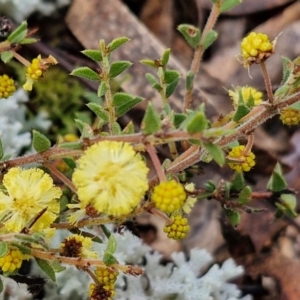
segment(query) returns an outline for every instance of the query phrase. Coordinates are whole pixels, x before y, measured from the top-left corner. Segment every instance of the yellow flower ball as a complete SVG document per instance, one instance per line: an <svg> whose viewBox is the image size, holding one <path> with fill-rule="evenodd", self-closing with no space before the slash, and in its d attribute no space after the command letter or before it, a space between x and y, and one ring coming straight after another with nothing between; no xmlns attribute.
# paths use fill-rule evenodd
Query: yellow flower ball
<svg viewBox="0 0 300 300"><path fill-rule="evenodd" d="M270 42L269 37L265 34L261 33L251 32L248 36L243 39L241 43L241 55L243 60L244 66L249 66L254 63L260 63L265 60L269 57L274 53L274 46L272 42Z"/></svg>
<svg viewBox="0 0 300 300"><path fill-rule="evenodd" d="M0 98L7 98L11 96L16 90L16 88L14 80L7 75L5 74L1 76L0 77Z"/></svg>
<svg viewBox="0 0 300 300"><path fill-rule="evenodd" d="M81 157L77 161L77 167L73 173L72 180L77 189L78 197L81 203L80 208L84 206L92 205L98 212L113 216L129 215L135 207L139 205L145 194L148 189L148 183L147 176L149 171L143 159L139 154L135 152L131 144L114 141L102 141L89 147Z"/></svg>
<svg viewBox="0 0 300 300"><path fill-rule="evenodd" d="M244 153L245 147L246 146L241 145L234 147L233 147L231 151L229 152L228 156L230 160L230 158L242 160L239 163L238 161L229 163L228 164L230 168L238 172L241 172L246 171L244 172L250 171L250 170L255 164L255 155L252 153L254 152Z"/></svg>
<svg viewBox="0 0 300 300"><path fill-rule="evenodd" d="M44 212L31 228L32 231L38 231L49 228L51 224L56 220L60 207L58 200L62 194L62 192L60 188L54 186L52 178L42 170L37 168L28 169L24 170L18 167L13 167L4 175L3 184L7 191L7 194L0 190L0 218L5 228L10 231L15 232L19 232L31 222L42 210L46 209Z"/></svg>
<svg viewBox="0 0 300 300"><path fill-rule="evenodd" d="M251 107L252 106L256 106L261 104L263 99L263 93L252 87L248 86L244 86L242 87L237 87L233 90L229 90L228 93L231 98L233 101L233 106L236 108L238 106L240 94L241 93L245 104Z"/></svg>
<svg viewBox="0 0 300 300"><path fill-rule="evenodd" d="M290 126L294 125L298 125L300 121L300 111L290 107L283 109L280 114L280 120L281 120L283 124Z"/></svg>
<svg viewBox="0 0 300 300"><path fill-rule="evenodd" d="M164 232L166 232L168 237L177 240L182 239L186 237L190 229L190 226L188 225L188 221L187 219L180 215L175 215L177 216L173 216L170 218L173 222L173 223L164 227Z"/></svg>
<svg viewBox="0 0 300 300"><path fill-rule="evenodd" d="M6 273L6 272L11 273L17 270L21 267L23 260L27 260L31 257L27 255L25 255L17 248L10 248L6 254L6 255L0 258L0 267L2 271Z"/></svg>
<svg viewBox="0 0 300 300"><path fill-rule="evenodd" d="M181 208L182 208L187 196L183 186L175 180L172 180L168 182L161 182L159 185L155 186L152 194L151 198L157 208L165 212L170 213L171 213Z"/></svg>

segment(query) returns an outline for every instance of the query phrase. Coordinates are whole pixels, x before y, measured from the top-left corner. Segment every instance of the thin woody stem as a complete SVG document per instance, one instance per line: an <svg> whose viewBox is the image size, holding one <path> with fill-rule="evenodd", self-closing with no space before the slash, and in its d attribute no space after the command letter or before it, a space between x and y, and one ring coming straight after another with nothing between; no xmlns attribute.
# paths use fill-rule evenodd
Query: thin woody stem
<svg viewBox="0 0 300 300"><path fill-rule="evenodd" d="M201 36L200 42L195 51L192 63L191 64L190 71L196 75L198 72L204 52L205 49L201 46L207 34L214 26L218 17L220 14L219 6L216 4L214 4L211 11ZM183 110L185 114L188 109L189 109L193 101L193 99L192 94L193 88L190 89L186 91L186 92L184 104L184 108ZM195 78L195 76L193 80L194 83Z"/></svg>
<svg viewBox="0 0 300 300"><path fill-rule="evenodd" d="M274 102L274 96L273 94L271 81L269 75L264 61L263 60L260 64L262 71L264 79L266 89L269 101L272 105Z"/></svg>
<svg viewBox="0 0 300 300"><path fill-rule="evenodd" d="M157 155L156 150L152 145L148 144L147 143L146 148L148 153L150 157L157 174L158 178L159 178L160 182L166 181L166 177L162 166L160 161Z"/></svg>
<svg viewBox="0 0 300 300"><path fill-rule="evenodd" d="M52 174L53 174L62 181L65 185L69 187L71 191L73 191L75 193L77 192L75 187L71 180L70 180L63 174L58 170L50 163L46 162L42 163L50 170Z"/></svg>

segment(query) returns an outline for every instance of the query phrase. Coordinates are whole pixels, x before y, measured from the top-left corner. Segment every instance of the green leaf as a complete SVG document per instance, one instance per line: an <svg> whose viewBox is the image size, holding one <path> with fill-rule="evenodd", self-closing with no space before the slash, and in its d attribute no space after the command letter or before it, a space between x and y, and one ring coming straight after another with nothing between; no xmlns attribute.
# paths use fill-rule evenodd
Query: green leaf
<svg viewBox="0 0 300 300"><path fill-rule="evenodd" d="M8 63L13 57L13 53L10 51L5 51L1 53L1 59L4 63Z"/></svg>
<svg viewBox="0 0 300 300"><path fill-rule="evenodd" d="M95 103L88 103L87 105L89 109L95 113L98 117L106 122L110 121L109 120L109 116L108 113L102 106L102 105Z"/></svg>
<svg viewBox="0 0 300 300"><path fill-rule="evenodd" d="M218 33L216 31L212 30L210 30L206 35L202 43L202 46L204 50L211 46L213 42L217 39L218 35Z"/></svg>
<svg viewBox="0 0 300 300"><path fill-rule="evenodd" d="M86 79L94 81L100 81L100 76L94 71L88 67L79 67L75 69L69 74L71 75Z"/></svg>
<svg viewBox="0 0 300 300"><path fill-rule="evenodd" d="M292 73L294 65L292 61L288 58L286 57L282 57L283 71L283 76L282 80L281 85L285 84L288 79Z"/></svg>
<svg viewBox="0 0 300 300"><path fill-rule="evenodd" d="M109 265L107 266L117 263L117 261L115 257L113 256L114 255L108 252L105 252L103 258L103 263L104 261L105 265Z"/></svg>
<svg viewBox="0 0 300 300"><path fill-rule="evenodd" d="M105 95L106 91L107 91L107 87L106 82L102 81L101 81L97 91L97 95L99 98Z"/></svg>
<svg viewBox="0 0 300 300"><path fill-rule="evenodd" d="M154 89L155 89L160 92L162 89L162 88L159 84L157 80L154 75L150 73L146 73L145 76L145 77Z"/></svg>
<svg viewBox="0 0 300 300"><path fill-rule="evenodd" d="M76 168L76 164L73 158L72 158L67 157L63 158L63 160L71 170L74 170Z"/></svg>
<svg viewBox="0 0 300 300"><path fill-rule="evenodd" d="M103 59L101 54L99 50L89 49L87 49L80 52L82 53L86 56L92 60L96 62L101 62L102 60Z"/></svg>
<svg viewBox="0 0 300 300"><path fill-rule="evenodd" d="M109 239L111 235L111 233L106 226L102 224L103 225L100 225L101 228L105 236Z"/></svg>
<svg viewBox="0 0 300 300"><path fill-rule="evenodd" d="M203 145L205 148L209 153L215 161L219 166L223 166L225 163L225 156L223 151L221 147L217 146L216 144L210 143L203 143Z"/></svg>
<svg viewBox="0 0 300 300"><path fill-rule="evenodd" d="M161 60L162 67L164 67L165 68L168 63L170 54L170 50L172 49L169 48L167 49L166 49L162 55Z"/></svg>
<svg viewBox="0 0 300 300"><path fill-rule="evenodd" d="M110 78L114 78L116 77L132 65L132 63L128 61L116 61L118 62L113 62L111 65L109 73Z"/></svg>
<svg viewBox="0 0 300 300"><path fill-rule="evenodd" d="M192 134L200 132L206 129L208 124L208 122L203 112L201 111L195 111L188 115L186 119L183 123L182 123L180 127L188 132Z"/></svg>
<svg viewBox="0 0 300 300"><path fill-rule="evenodd" d="M67 268L64 266L62 266L58 260L53 260L51 264L52 267L55 273L58 273L63 271Z"/></svg>
<svg viewBox="0 0 300 300"><path fill-rule="evenodd" d="M243 189L245 185L245 183L244 176L242 172L235 172L233 179L231 181L231 190L234 191L239 191Z"/></svg>
<svg viewBox="0 0 300 300"><path fill-rule="evenodd" d="M235 113L233 117L232 118L233 121L236 122L237 122L246 115L250 112L250 110L248 106L244 104L239 103L239 104Z"/></svg>
<svg viewBox="0 0 300 300"><path fill-rule="evenodd" d="M242 3L243 0L224 0L220 8L220 13L225 12L233 8L241 3Z"/></svg>
<svg viewBox="0 0 300 300"><path fill-rule="evenodd" d="M51 142L46 136L39 132L35 130L32 131L33 135L33 139L32 144L34 149L39 153L44 151L50 148L51 146Z"/></svg>
<svg viewBox="0 0 300 300"><path fill-rule="evenodd" d="M159 66L160 68L160 63L159 63L155 60L147 59L143 59L145 60L142 60L139 62L143 64L157 69Z"/></svg>
<svg viewBox="0 0 300 300"><path fill-rule="evenodd" d="M2 293L3 289L4 285L3 287L3 282L1 276L0 278L0 293Z"/></svg>
<svg viewBox="0 0 300 300"><path fill-rule="evenodd" d="M122 130L123 134L131 134L135 133L135 130L134 125L132 119L126 126L123 130L123 132Z"/></svg>
<svg viewBox="0 0 300 300"><path fill-rule="evenodd" d="M7 243L6 243L2 241L0 241L0 257L4 257L7 253L9 248Z"/></svg>
<svg viewBox="0 0 300 300"><path fill-rule="evenodd" d="M172 95L178 84L180 79L180 77L179 77L176 79L171 83L167 85L166 90L166 98L168 98Z"/></svg>
<svg viewBox="0 0 300 300"><path fill-rule="evenodd" d="M178 71L172 70L166 70L164 73L164 79L166 84L169 84L173 82L179 78L180 77L180 73Z"/></svg>
<svg viewBox="0 0 300 300"><path fill-rule="evenodd" d="M275 203L276 206L289 216L295 218L293 217L297 217L297 212L295 211L297 204L297 200L294 194L282 194L280 197L280 205L279 203Z"/></svg>
<svg viewBox="0 0 300 300"><path fill-rule="evenodd" d="M151 102L149 102L143 119L141 124L142 132L146 134L152 134L156 132L161 129L161 122L160 117L158 113L155 109Z"/></svg>
<svg viewBox="0 0 300 300"><path fill-rule="evenodd" d="M204 185L206 191L212 193L215 191L216 187L215 183L213 181L209 180L210 181L207 181Z"/></svg>
<svg viewBox="0 0 300 300"><path fill-rule="evenodd" d="M239 225L240 221L241 221L241 217L239 212L233 209L225 209L224 207L224 211L230 222L233 226L235 226Z"/></svg>
<svg viewBox="0 0 300 300"><path fill-rule="evenodd" d="M2 141L0 137L0 161L2 159L4 155L4 151Z"/></svg>
<svg viewBox="0 0 300 300"><path fill-rule="evenodd" d="M191 91L193 88L193 84L195 75L196 74L191 71L188 71L188 72L186 76L186 89L187 91Z"/></svg>
<svg viewBox="0 0 300 300"><path fill-rule="evenodd" d="M110 54L112 52L127 42L131 40L127 37L120 37L118 38L117 38L111 41L107 46L109 50Z"/></svg>
<svg viewBox="0 0 300 300"><path fill-rule="evenodd" d="M240 193L238 199L238 203L242 204L243 205L244 205L250 202L251 201L252 191L250 187L249 186L245 186L247 187L244 187L242 191Z"/></svg>
<svg viewBox="0 0 300 300"><path fill-rule="evenodd" d="M105 251L110 253L112 254L116 251L117 243L115 238L113 234L111 234L108 240L107 247L106 245L106 249Z"/></svg>
<svg viewBox="0 0 300 300"><path fill-rule="evenodd" d="M28 247L18 243L11 243L11 244L19 249L23 254L27 254L30 255L31 253L31 249Z"/></svg>
<svg viewBox="0 0 300 300"><path fill-rule="evenodd" d="M116 114L117 116L121 116L125 114L127 112L133 107L144 100L144 99L140 97L136 97L132 95L125 93L120 93L122 92L118 93L115 93L114 97L113 98L113 103L116 108Z"/></svg>
<svg viewBox="0 0 300 300"><path fill-rule="evenodd" d="M187 115L185 114L179 113L175 113L174 116L174 120L173 125L174 123L175 128L179 128L180 126L184 121L187 117Z"/></svg>
<svg viewBox="0 0 300 300"><path fill-rule="evenodd" d="M21 39L23 40L18 43L21 45L27 45L32 44L37 42L38 40L34 38L23 38L25 39Z"/></svg>
<svg viewBox="0 0 300 300"><path fill-rule="evenodd" d="M277 163L271 176L269 180L267 185L267 189L272 191L274 192L278 192L283 190L286 189L287 185L287 184L283 176L282 170L280 165L281 164Z"/></svg>
<svg viewBox="0 0 300 300"><path fill-rule="evenodd" d="M196 27L192 25L187 24L183 24L178 26L178 29L180 32L184 37L190 46L195 49L199 44L201 36L201 34L200 30Z"/></svg>
<svg viewBox="0 0 300 300"><path fill-rule="evenodd" d="M118 122L114 122L112 125L112 133L115 135L121 135L122 131L122 130Z"/></svg>
<svg viewBox="0 0 300 300"><path fill-rule="evenodd" d="M39 258L35 258L36 261L38 265L53 282L56 282L56 278L54 269L53 268L49 262L45 260Z"/></svg>
<svg viewBox="0 0 300 300"><path fill-rule="evenodd" d="M23 22L22 22L20 26L19 26L8 36L7 40L12 43L18 43L24 39L26 37L27 33L27 22L25 21Z"/></svg>

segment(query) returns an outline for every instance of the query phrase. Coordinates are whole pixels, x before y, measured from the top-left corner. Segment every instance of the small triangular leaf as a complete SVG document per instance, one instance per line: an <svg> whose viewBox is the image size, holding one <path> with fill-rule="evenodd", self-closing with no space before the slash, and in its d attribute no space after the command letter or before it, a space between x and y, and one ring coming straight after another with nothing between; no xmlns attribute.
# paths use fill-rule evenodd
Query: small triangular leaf
<svg viewBox="0 0 300 300"><path fill-rule="evenodd" d="M199 28L196 27L192 25L187 24L183 24L178 26L178 29L184 37L190 46L195 49L199 44L201 36L201 32L200 32Z"/></svg>
<svg viewBox="0 0 300 300"><path fill-rule="evenodd" d="M1 53L1 59L4 63L8 63L13 57L13 53L10 51L5 51Z"/></svg>
<svg viewBox="0 0 300 300"><path fill-rule="evenodd" d="M97 116L106 122L108 122L109 118L108 113L102 106L102 105L95 103L88 103L87 105L89 109L93 111Z"/></svg>
<svg viewBox="0 0 300 300"><path fill-rule="evenodd" d="M232 119L235 122L237 122L246 115L250 112L250 110L248 106L244 104L240 103L239 103L237 107L236 111Z"/></svg>
<svg viewBox="0 0 300 300"><path fill-rule="evenodd" d="M149 102L143 119L142 122L141 126L143 133L148 134L152 134L156 132L161 129L161 122L160 117L158 113L155 109L151 102Z"/></svg>
<svg viewBox="0 0 300 300"><path fill-rule="evenodd" d="M205 148L209 153L215 161L219 166L223 166L225 163L225 156L223 151L221 147L217 146L216 144L210 143L203 143L203 145Z"/></svg>
<svg viewBox="0 0 300 300"><path fill-rule="evenodd" d="M102 60L103 59L101 54L99 50L89 49L87 49L80 52L82 53L89 58L96 62L101 62Z"/></svg>
<svg viewBox="0 0 300 300"><path fill-rule="evenodd" d="M222 3L221 7L220 8L220 13L225 12L233 8L241 3L242 3L243 0L224 0Z"/></svg>
<svg viewBox="0 0 300 300"><path fill-rule="evenodd" d="M75 69L69 74L71 75L79 77L90 80L95 81L100 81L100 79L99 74L98 74L94 71L88 67L79 67Z"/></svg>
<svg viewBox="0 0 300 300"><path fill-rule="evenodd" d="M287 184L283 176L282 170L280 165L281 164L277 163L271 176L269 181L267 185L267 189L270 190L274 192L278 192L283 190L286 189L287 185Z"/></svg>
<svg viewBox="0 0 300 300"><path fill-rule="evenodd" d="M244 187L242 191L241 191L239 195L238 202L239 203L243 205L244 205L250 202L252 194L252 191L250 187L249 186L245 186L247 187Z"/></svg>
<svg viewBox="0 0 300 300"><path fill-rule="evenodd" d="M45 151L51 147L51 141L44 135L38 131L37 130L33 130L32 132L33 134L33 138L32 143L33 147L36 151L40 153L41 152Z"/></svg>
<svg viewBox="0 0 300 300"><path fill-rule="evenodd" d="M107 46L107 49L108 47L110 53L112 52L127 42L131 40L127 37L118 37L120 38L116 38L110 42Z"/></svg>
<svg viewBox="0 0 300 300"><path fill-rule="evenodd" d="M239 212L233 209L225 209L224 207L224 211L230 222L233 226L235 226L239 225L240 221L241 221L241 217Z"/></svg>
<svg viewBox="0 0 300 300"><path fill-rule="evenodd" d="M245 185L245 182L243 172L235 172L234 177L231 181L231 190L234 191L239 191L243 189Z"/></svg>
<svg viewBox="0 0 300 300"><path fill-rule="evenodd" d="M113 98L113 103L116 108L116 114L117 116L121 116L127 112L133 107L144 100L144 99L140 97L136 97L132 95L125 93L115 93L114 97Z"/></svg>
<svg viewBox="0 0 300 300"><path fill-rule="evenodd" d="M206 49L211 46L213 42L217 39L218 35L218 33L216 31L212 30L210 30L206 35L202 43L203 50L204 49Z"/></svg>
<svg viewBox="0 0 300 300"><path fill-rule="evenodd" d="M103 261L105 264L109 266L110 265L117 263L117 261L115 257L114 257L112 253L108 252L105 252L103 257Z"/></svg>
<svg viewBox="0 0 300 300"><path fill-rule="evenodd" d="M111 65L109 73L110 78L114 78L116 77L132 65L132 63L128 61L116 61L118 62L113 62Z"/></svg>
<svg viewBox="0 0 300 300"><path fill-rule="evenodd" d="M187 117L180 127L188 132L192 134L200 132L206 129L208 124L208 122L205 115L202 111L195 111L190 114Z"/></svg>

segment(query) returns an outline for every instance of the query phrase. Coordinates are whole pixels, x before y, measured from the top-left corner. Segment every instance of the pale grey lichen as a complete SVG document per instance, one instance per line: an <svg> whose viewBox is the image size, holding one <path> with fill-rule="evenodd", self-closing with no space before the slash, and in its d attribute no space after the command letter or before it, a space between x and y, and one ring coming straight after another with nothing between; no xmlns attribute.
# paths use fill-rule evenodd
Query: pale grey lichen
<svg viewBox="0 0 300 300"><path fill-rule="evenodd" d="M5 15L13 19L19 23L27 18L34 12L39 12L40 14L48 16L52 14L56 9L69 4L72 0L54 0L50 1L38 0L0 0L0 12Z"/></svg>

